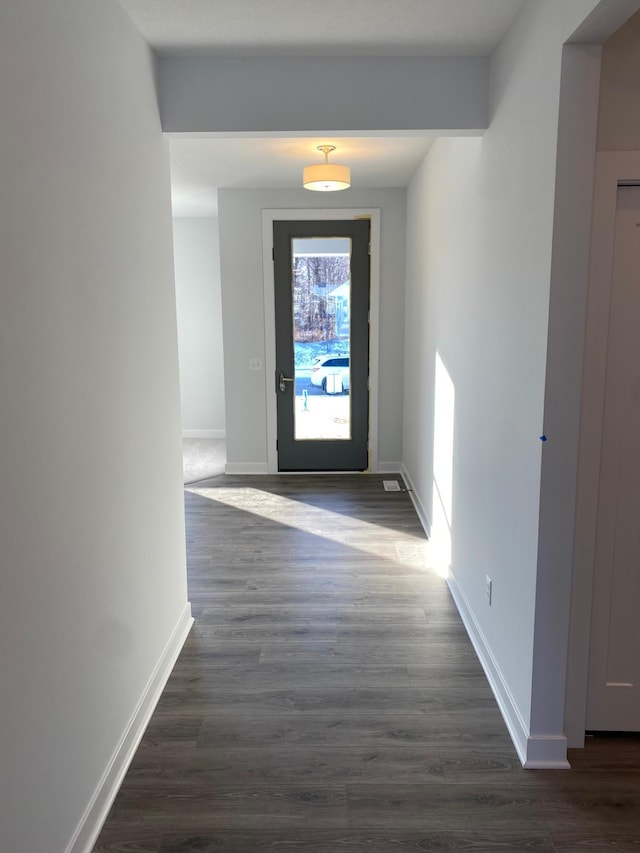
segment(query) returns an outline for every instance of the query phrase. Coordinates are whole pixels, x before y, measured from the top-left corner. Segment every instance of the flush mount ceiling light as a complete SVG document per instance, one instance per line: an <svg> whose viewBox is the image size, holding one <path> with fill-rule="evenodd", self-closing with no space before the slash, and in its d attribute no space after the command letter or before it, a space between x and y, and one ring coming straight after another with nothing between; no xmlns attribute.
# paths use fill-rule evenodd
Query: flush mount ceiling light
<svg viewBox="0 0 640 853"><path fill-rule="evenodd" d="M342 190L350 187L350 168L346 166L328 163L328 154L337 148L332 145L320 145L317 149L325 154L325 163L304 167L303 178L303 184L304 188L315 191L323 191L328 192Z"/></svg>

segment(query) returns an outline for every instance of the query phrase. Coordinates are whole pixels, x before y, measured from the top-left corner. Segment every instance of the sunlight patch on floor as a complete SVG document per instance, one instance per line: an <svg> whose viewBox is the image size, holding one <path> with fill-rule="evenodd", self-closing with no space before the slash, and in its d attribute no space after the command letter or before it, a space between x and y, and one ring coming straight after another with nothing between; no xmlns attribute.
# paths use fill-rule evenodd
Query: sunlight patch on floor
<svg viewBox="0 0 640 853"><path fill-rule="evenodd" d="M357 518L278 495L252 487L209 488L192 486L186 490L197 495L287 526L324 539L379 557L386 539L393 550L393 559L412 568L437 573L433 554L428 540L419 538L407 531L389 529L384 525L364 521Z"/></svg>

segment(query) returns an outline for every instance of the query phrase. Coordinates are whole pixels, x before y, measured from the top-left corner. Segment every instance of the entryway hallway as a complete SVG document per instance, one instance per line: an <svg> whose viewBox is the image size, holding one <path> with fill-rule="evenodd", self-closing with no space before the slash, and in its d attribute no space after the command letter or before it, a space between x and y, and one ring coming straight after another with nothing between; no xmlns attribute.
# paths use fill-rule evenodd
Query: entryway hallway
<svg viewBox="0 0 640 853"><path fill-rule="evenodd" d="M430 568L429 547L407 491L384 492L381 475L240 477L225 475L186 488L189 591L196 621L98 841L95 853L245 853L270 850L323 853L376 853L405 850L543 851L630 850L640 848L639 740L607 739L570 753L573 771L524 771L443 579Z"/></svg>

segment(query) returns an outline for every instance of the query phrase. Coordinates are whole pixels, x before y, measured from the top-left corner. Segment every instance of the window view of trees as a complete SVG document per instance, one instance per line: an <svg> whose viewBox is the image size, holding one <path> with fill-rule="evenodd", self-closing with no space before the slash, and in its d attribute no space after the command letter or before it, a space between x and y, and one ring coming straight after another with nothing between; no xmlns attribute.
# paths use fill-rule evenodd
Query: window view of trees
<svg viewBox="0 0 640 853"><path fill-rule="evenodd" d="M301 343L308 343L322 341L332 341L349 335L349 308L348 287L343 289L346 293L339 291L340 287L350 280L350 257L346 255L325 255L309 256L294 256L294 294L293 298L294 322L294 341Z"/></svg>

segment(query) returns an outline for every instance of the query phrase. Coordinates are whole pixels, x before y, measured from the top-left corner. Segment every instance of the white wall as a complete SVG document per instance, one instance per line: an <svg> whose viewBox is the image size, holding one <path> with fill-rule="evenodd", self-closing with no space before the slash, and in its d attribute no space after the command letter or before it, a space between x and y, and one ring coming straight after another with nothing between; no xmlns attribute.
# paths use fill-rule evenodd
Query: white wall
<svg viewBox="0 0 640 853"><path fill-rule="evenodd" d="M614 151L640 150L640 11L609 39L603 48L600 108L598 132L598 149Z"/></svg>
<svg viewBox="0 0 640 853"><path fill-rule="evenodd" d="M492 674L493 682L523 760L562 761L564 684L551 680L546 698L553 712L531 731L534 642L545 626L561 647L536 647L536 669L539 674L547 664L559 669L551 654L567 657L568 603L561 600L558 613L549 594L536 600L539 548L539 510L544 413L562 45L596 4L574 0L560 4L546 0L526 6L491 61L492 123L482 139L441 139L434 145L409 188L405 358L407 387L424 389L424 395L404 394L404 461L426 513L432 514L434 359L439 352L455 389L455 417L452 525L452 585ZM485 574L493 579L493 602L490 608L485 595ZM563 590L567 599L571 563L559 567L565 576ZM544 677L536 685L536 710L543 701Z"/></svg>
<svg viewBox="0 0 640 853"><path fill-rule="evenodd" d="M470 56L372 57L201 57L163 58L160 63L162 125L167 132L268 133L366 130L375 131L421 130L466 132L487 127L487 57Z"/></svg>
<svg viewBox="0 0 640 853"><path fill-rule="evenodd" d="M598 147L603 150L598 159L593 221L594 239L591 255L591 275L585 346L584 375L578 386L582 392L582 420L580 434L580 460L575 531L574 572L571 607L570 655L568 663L566 725L570 746L580 746L584 743L592 606L592 591L598 506L599 461L604 398L611 262L609 251L613 251L617 179L631 179L640 177L636 152L640 153L640 125L637 120L640 110L640 18L637 13L603 45L602 52L602 68L598 123Z"/></svg>
<svg viewBox="0 0 640 853"><path fill-rule="evenodd" d="M225 429L224 374L218 233L217 218L175 218L173 223L175 276L180 374L181 407L183 432L194 437L200 436L223 437Z"/></svg>
<svg viewBox="0 0 640 853"><path fill-rule="evenodd" d="M0 669L2 673L0 834L3 853L61 853L66 850L176 628L184 617L186 604L178 370L172 264L168 146L160 131L151 55L116 0L5 0L0 6L0 135L2 292L0 314Z"/></svg>
<svg viewBox="0 0 640 853"><path fill-rule="evenodd" d="M601 47L597 45L568 44L563 51L555 194L543 432L549 437L543 448L541 472L532 702L529 726L532 736L563 730L567 677L567 665L571 586L571 568L573 563L584 347L599 90ZM570 737L570 725L564 724L564 730Z"/></svg>
<svg viewBox="0 0 640 853"><path fill-rule="evenodd" d="M220 247L226 378L227 460L230 464L252 466L256 470L267 464L265 373L248 371L249 358L265 358L264 299L261 210L266 209L309 209L320 205L315 194L305 190L226 190L219 190ZM329 206L333 208L381 208L380 356L378 445L380 463L401 460L403 363L405 193L404 189L350 190L332 195Z"/></svg>

